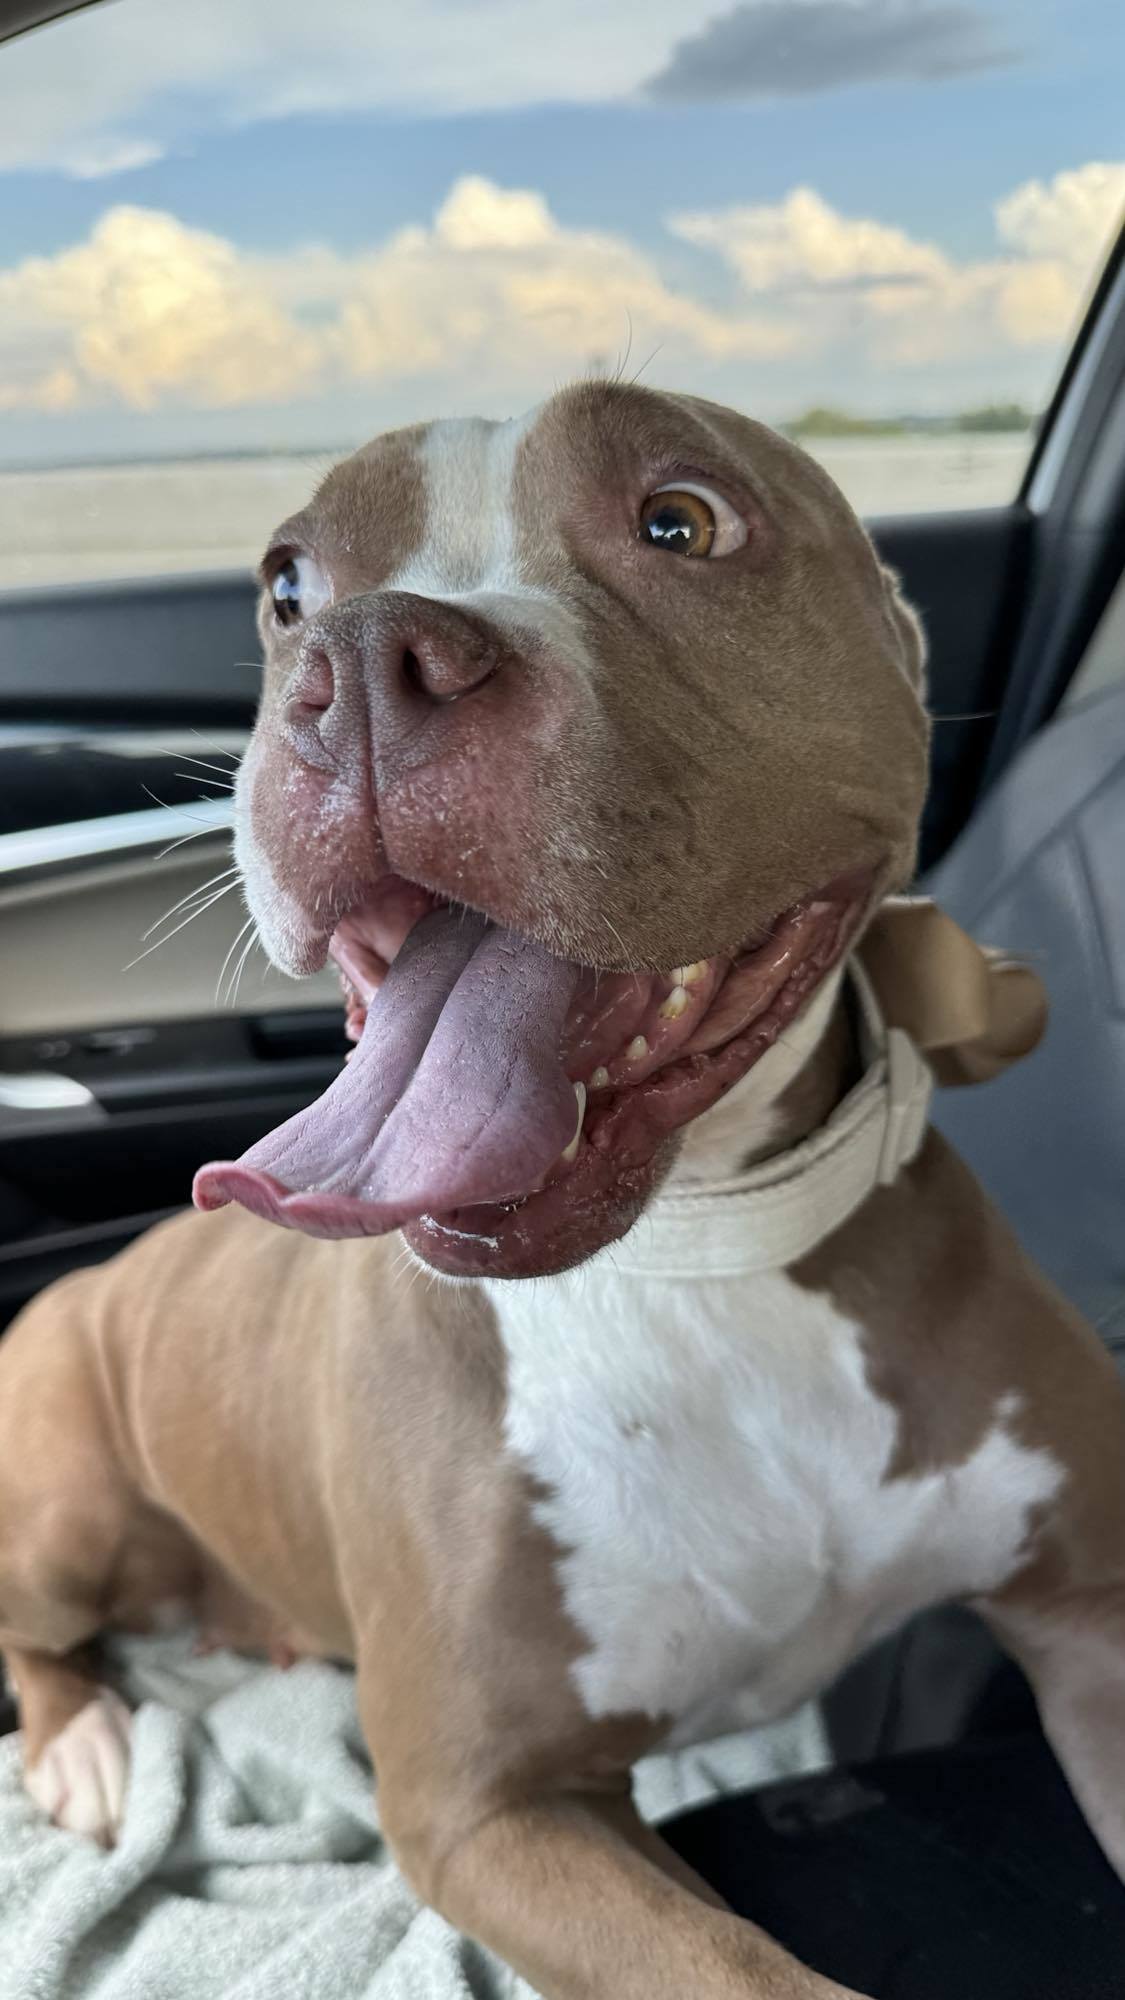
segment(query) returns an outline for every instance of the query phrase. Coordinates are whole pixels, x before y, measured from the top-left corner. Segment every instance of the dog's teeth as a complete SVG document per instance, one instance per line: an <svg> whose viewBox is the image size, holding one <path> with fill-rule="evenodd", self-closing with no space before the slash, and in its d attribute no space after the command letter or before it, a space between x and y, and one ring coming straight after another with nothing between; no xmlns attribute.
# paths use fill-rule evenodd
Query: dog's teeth
<svg viewBox="0 0 1125 2000"><path fill-rule="evenodd" d="M628 1046L625 1052L627 1061L635 1062L642 1060L649 1052L649 1044L644 1036L638 1034Z"/></svg>
<svg viewBox="0 0 1125 2000"><path fill-rule="evenodd" d="M595 1090L603 1089L608 1086L610 1080L608 1071L605 1067L599 1066L592 1072L589 1082L589 1088Z"/></svg>
<svg viewBox="0 0 1125 2000"><path fill-rule="evenodd" d="M678 967L673 970L671 977L676 986L689 987L699 983L707 972L707 961L698 961L690 964Z"/></svg>
<svg viewBox="0 0 1125 2000"><path fill-rule="evenodd" d="M577 1104L577 1124L573 1138L561 1155L561 1159L569 1164L576 1158L580 1141L587 1097L587 1088L582 1082L575 1082L574 1087Z"/></svg>
<svg viewBox="0 0 1125 2000"><path fill-rule="evenodd" d="M690 996L683 984L677 984L669 994L659 1009L660 1017L667 1019L675 1019L682 1015L690 1003Z"/></svg>

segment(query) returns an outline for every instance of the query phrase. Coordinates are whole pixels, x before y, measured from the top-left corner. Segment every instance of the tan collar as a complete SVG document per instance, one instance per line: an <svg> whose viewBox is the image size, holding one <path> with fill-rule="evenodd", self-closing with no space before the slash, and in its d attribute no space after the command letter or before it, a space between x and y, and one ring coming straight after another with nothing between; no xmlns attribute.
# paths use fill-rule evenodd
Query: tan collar
<svg viewBox="0 0 1125 2000"><path fill-rule="evenodd" d="M805 1255L841 1226L878 1186L889 1185L919 1149L926 1128L933 1085L932 1073L910 1038L900 1029L886 1026L872 982L854 957L847 968L857 1000L863 1075L822 1127L789 1151L728 1180L677 1189L657 1196L625 1239L604 1254L616 1271L639 1277L727 1277L783 1268Z"/></svg>

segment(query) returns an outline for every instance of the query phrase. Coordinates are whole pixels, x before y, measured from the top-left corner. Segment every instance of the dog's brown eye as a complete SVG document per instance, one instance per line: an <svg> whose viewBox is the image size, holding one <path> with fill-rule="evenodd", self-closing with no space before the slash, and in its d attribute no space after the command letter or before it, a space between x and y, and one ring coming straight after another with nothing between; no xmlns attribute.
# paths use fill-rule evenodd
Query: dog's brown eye
<svg viewBox="0 0 1125 2000"><path fill-rule="evenodd" d="M650 494L642 506L638 531L641 539L661 550L680 555L715 558L728 554L745 543L748 537L747 523L724 497L710 487L685 481L669 483Z"/></svg>
<svg viewBox="0 0 1125 2000"><path fill-rule="evenodd" d="M654 493L646 500L641 512L640 531L643 538L662 550L682 555L706 556L710 551L716 532L715 516L707 502L701 496L686 490L668 489Z"/></svg>
<svg viewBox="0 0 1125 2000"><path fill-rule="evenodd" d="M281 565L273 580L271 593L276 617L282 625L289 626L315 615L328 601L331 593L328 581L314 560L305 554L289 558Z"/></svg>

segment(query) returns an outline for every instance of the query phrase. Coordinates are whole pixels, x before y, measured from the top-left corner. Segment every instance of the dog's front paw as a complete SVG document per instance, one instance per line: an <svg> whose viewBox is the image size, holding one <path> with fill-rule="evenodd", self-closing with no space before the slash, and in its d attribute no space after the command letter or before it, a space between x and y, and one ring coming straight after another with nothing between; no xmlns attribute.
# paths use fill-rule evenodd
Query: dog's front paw
<svg viewBox="0 0 1125 2000"><path fill-rule="evenodd" d="M61 1828L87 1836L105 1847L114 1846L122 1820L130 1760L132 1717L124 1703L108 1689L103 1689L64 1726L25 1774L25 1787L36 1804Z"/></svg>

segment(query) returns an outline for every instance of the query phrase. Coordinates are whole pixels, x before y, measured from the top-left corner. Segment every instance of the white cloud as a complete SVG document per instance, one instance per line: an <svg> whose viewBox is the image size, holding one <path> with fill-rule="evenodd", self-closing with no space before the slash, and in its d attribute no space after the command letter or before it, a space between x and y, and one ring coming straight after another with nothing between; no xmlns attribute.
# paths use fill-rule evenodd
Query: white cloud
<svg viewBox="0 0 1125 2000"><path fill-rule="evenodd" d="M994 206L994 222L1003 255L959 262L938 246L871 219L843 216L810 188L795 188L782 203L681 214L670 218L670 228L686 240L717 252L736 273L748 304L758 310L803 310L822 349L858 337L874 362L912 368L958 355L999 356L1005 348L1060 347L1075 321L1090 282L1119 223L1125 196L1125 164L1093 162L1044 182L1029 181Z"/></svg>
<svg viewBox="0 0 1125 2000"><path fill-rule="evenodd" d="M144 139L119 138L108 135L92 141L87 147L77 149L70 157L67 164L71 177L80 180L95 180L137 170L164 158L165 149L155 142Z"/></svg>
<svg viewBox="0 0 1125 2000"><path fill-rule="evenodd" d="M1017 251L1032 257L1051 258L1089 271L1103 253L1115 221L1125 220L1125 163L1091 162L1077 169L1058 173L1051 182L1029 181L995 206L995 218L1000 239Z"/></svg>
<svg viewBox="0 0 1125 2000"><path fill-rule="evenodd" d="M122 166L137 164L136 147L166 145L169 132L238 125L297 112L385 111L443 113L510 108L540 102L600 102L633 95L652 66L667 56L684 24L680 0L570 0L562 9L552 0L418 0L407 6L376 5L370 0L336 0L319 10L302 0L119 0L112 6L92 8L4 46L0 54L0 169L40 166L81 174L84 162L122 150Z"/></svg>
<svg viewBox="0 0 1125 2000"><path fill-rule="evenodd" d="M705 358L779 355L799 344L799 330L772 320L720 313L669 289L648 257L624 240L601 232L565 229L556 222L539 194L502 189L478 176L457 181L429 228L404 228L369 258L355 261L339 327L339 350L348 371L361 376L423 373L454 362L522 376L552 365L571 370L595 357L614 357L631 336L639 355L655 342L669 342Z"/></svg>
<svg viewBox="0 0 1125 2000"><path fill-rule="evenodd" d="M476 0L412 0L405 6L338 0L316 10L302 0L119 0L82 11L5 46L0 61L0 170L41 166L81 175L86 161L120 154L121 170L140 162L135 148L166 145L169 125L181 134L306 112L335 113L375 111L457 114L552 103L593 104L640 97L645 91L675 100L833 89L871 77L947 79L1006 61L985 10L959 0L760 0L725 11L707 5L691 20L678 0Z"/></svg>
<svg viewBox="0 0 1125 2000"><path fill-rule="evenodd" d="M86 241L49 258L32 258L0 275L0 380L7 405L46 409L109 398L143 410L167 398L211 407L290 397L315 378L318 362L315 339L293 321L231 244L206 232L188 229L171 215L121 205L106 212Z"/></svg>
<svg viewBox="0 0 1125 2000"><path fill-rule="evenodd" d="M474 382L508 380L538 385L550 369L569 373L595 359L615 358L632 333L638 350L665 341L690 358L769 357L798 345L800 329L740 312L721 314L668 288L651 261L622 238L561 227L537 192L502 189L477 176L457 181L430 225L403 228L371 252L348 258L315 246L272 259L249 256L218 235L186 227L172 215L123 205L107 210L85 242L0 273L0 398L7 406L46 409L112 399L141 410L165 401L205 408L293 400L339 382L405 380L441 371L464 371Z"/></svg>
<svg viewBox="0 0 1125 2000"><path fill-rule="evenodd" d="M797 187L780 204L737 207L719 211L680 214L672 218L671 228L686 240L718 251L734 268L747 291L754 294L861 285L934 283L949 269L948 261L937 247L916 241L903 231L869 219L844 217L809 187Z"/></svg>
<svg viewBox="0 0 1125 2000"><path fill-rule="evenodd" d="M1022 392L1042 392L1125 193L1125 167L1092 162L1045 183L1030 182L996 204L997 255L966 262L879 219L842 216L811 188L796 188L780 203L673 216L671 231L724 262L737 281L734 299L722 306L669 284L655 259L621 236L561 225L539 193L469 176L456 181L431 221L402 227L372 249L349 256L316 244L264 258L161 212L123 204L109 208L84 242L0 271L0 409L56 413L91 408L222 410L297 402L419 382L475 403L527 400L591 365L612 365L629 342L638 363L658 348L660 379L761 401L780 396L861 394L886 406L891 368L899 404L942 393L939 372L964 362L1014 394L1013 361L1027 353Z"/></svg>

